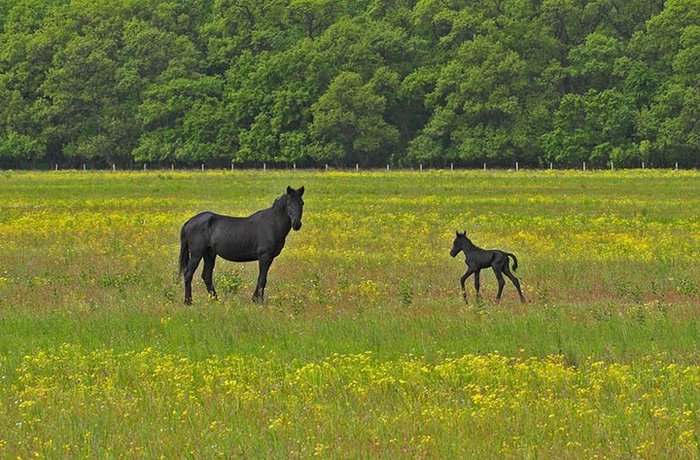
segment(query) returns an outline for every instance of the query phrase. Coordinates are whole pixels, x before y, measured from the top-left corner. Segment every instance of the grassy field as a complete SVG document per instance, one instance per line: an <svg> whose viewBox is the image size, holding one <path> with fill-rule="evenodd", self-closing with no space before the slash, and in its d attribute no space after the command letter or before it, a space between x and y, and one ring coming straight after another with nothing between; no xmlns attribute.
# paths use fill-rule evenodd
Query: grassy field
<svg viewBox="0 0 700 460"><path fill-rule="evenodd" d="M700 173L648 170L611 172L376 172L358 173L282 171L252 172L102 172L0 172L0 458L29 457L345 457L700 457ZM264 307L250 303L258 266L218 261L214 276L220 300L210 300L197 272L192 307L182 305L183 287L176 276L180 225L202 209L242 216L269 205L289 185L306 187L303 229L290 235L284 252L272 263ZM465 269L463 257L448 257L456 229L465 230L478 246L502 248L516 254L527 304L519 304L513 285L507 284L501 305L492 304L497 285L492 273L481 273L484 302L476 304L471 279L468 285L469 304L462 303L458 279Z"/></svg>

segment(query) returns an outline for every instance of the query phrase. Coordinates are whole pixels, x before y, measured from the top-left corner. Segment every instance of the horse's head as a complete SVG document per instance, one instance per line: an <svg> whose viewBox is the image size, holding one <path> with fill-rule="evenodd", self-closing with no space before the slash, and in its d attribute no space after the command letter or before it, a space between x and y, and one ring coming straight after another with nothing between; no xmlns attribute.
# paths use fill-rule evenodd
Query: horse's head
<svg viewBox="0 0 700 460"><path fill-rule="evenodd" d="M450 254L453 258L461 251L465 249L467 245L470 241L466 236L466 231L461 233L456 230L456 235Z"/></svg>
<svg viewBox="0 0 700 460"><path fill-rule="evenodd" d="M293 229L297 231L302 227L302 221L301 223L304 202L302 198L304 191L304 186L303 186L296 190L289 186L287 188L287 197L288 195L286 210L291 221Z"/></svg>

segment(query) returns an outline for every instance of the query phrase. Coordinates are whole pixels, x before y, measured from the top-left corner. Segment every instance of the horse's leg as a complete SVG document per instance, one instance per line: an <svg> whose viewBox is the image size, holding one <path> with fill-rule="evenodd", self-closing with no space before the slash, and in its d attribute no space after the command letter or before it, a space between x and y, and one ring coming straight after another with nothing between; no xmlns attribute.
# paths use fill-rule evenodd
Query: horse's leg
<svg viewBox="0 0 700 460"><path fill-rule="evenodd" d="M505 281L502 274L502 267L497 265L492 267L496 276L498 283L498 290L496 298L496 304L499 304L504 286L505 286Z"/></svg>
<svg viewBox="0 0 700 460"><path fill-rule="evenodd" d="M463 298L466 304L467 300L467 295L465 287L465 283L469 276L471 276L476 271L469 267L465 273L460 279L460 283L462 291Z"/></svg>
<svg viewBox="0 0 700 460"><path fill-rule="evenodd" d="M191 251L191 257L186 267L184 275L185 285L185 296L184 303L188 305L192 304L192 280L195 272L202 258L202 251Z"/></svg>
<svg viewBox="0 0 700 460"><path fill-rule="evenodd" d="M525 304L525 299L522 292L520 284L518 278L514 276L511 272L507 262L503 269L503 273L509 278L516 288L520 297L521 302Z"/></svg>
<svg viewBox="0 0 700 460"><path fill-rule="evenodd" d="M253 302L258 303L262 303L264 299L264 290L266 285L267 279L267 274L272 262L272 257L264 256L259 259L259 274L256 289L253 296Z"/></svg>
<svg viewBox="0 0 700 460"><path fill-rule="evenodd" d="M480 270L476 270L474 274L474 282L477 302L481 301L480 288Z"/></svg>
<svg viewBox="0 0 700 460"><path fill-rule="evenodd" d="M204 267L202 273L202 277L209 293L212 298L216 299L217 295L213 283L213 272L215 264L216 259L216 255L212 249L208 248L204 253L203 257L204 261Z"/></svg>

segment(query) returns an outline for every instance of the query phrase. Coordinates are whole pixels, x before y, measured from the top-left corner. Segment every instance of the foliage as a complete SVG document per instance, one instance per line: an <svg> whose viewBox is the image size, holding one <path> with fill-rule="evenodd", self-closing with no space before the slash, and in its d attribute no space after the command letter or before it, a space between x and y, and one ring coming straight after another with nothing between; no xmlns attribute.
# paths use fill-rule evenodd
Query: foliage
<svg viewBox="0 0 700 460"><path fill-rule="evenodd" d="M115 1L1 0L0 5L0 167L45 167L57 163L74 167L86 162L100 168L114 163L121 167L142 163L226 166L229 162L322 165L447 164L537 165L552 161L567 167L585 162L603 166L608 160L621 165L696 166L700 149L699 16L696 0L633 0L619 3L606 0L485 1L379 0L183 0Z"/></svg>

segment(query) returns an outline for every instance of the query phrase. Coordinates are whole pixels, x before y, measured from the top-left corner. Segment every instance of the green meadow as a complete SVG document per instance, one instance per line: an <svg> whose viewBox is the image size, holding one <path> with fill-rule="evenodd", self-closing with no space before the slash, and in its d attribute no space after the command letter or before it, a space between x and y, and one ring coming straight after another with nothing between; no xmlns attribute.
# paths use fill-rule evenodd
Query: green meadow
<svg viewBox="0 0 700 460"><path fill-rule="evenodd" d="M700 173L694 171L631 170L615 171L480 171L316 172L290 171L0 172L0 458L243 457L557 457L699 457L700 451ZM210 299L197 270L191 307L183 305L183 286L177 275L180 227L189 217L203 210L243 216L270 205L289 186L306 188L302 230L292 233L270 271L264 306L251 303L258 264L236 264L218 259L213 279L220 299ZM465 270L463 256L448 256L456 230L464 230L477 245L516 253L526 302L521 304L512 285L507 283L500 306L493 303L497 285L493 272L481 272L483 302L476 302L471 278L467 285L469 304L462 301L458 279Z"/></svg>

